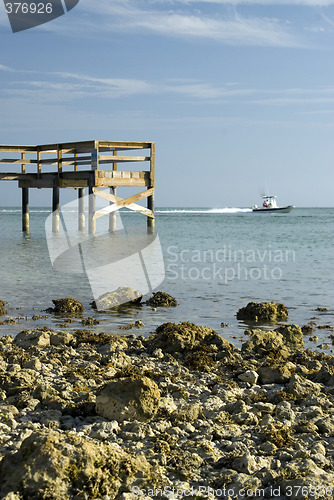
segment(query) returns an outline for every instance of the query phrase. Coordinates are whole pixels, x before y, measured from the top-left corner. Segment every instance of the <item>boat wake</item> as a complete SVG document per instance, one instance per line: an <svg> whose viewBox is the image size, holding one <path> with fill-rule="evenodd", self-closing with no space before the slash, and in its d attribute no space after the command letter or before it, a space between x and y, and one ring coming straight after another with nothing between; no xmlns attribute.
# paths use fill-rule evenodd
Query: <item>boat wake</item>
<svg viewBox="0 0 334 500"><path fill-rule="evenodd" d="M208 213L245 213L253 211L249 208L229 208L225 207L227 208L217 209L212 209L208 210Z"/></svg>
<svg viewBox="0 0 334 500"><path fill-rule="evenodd" d="M198 208L190 209L155 209L155 213L165 214L169 214L173 213L178 214L178 213L187 214L225 214L244 213L253 211L249 208L231 208L225 207L227 208L220 208L202 209Z"/></svg>

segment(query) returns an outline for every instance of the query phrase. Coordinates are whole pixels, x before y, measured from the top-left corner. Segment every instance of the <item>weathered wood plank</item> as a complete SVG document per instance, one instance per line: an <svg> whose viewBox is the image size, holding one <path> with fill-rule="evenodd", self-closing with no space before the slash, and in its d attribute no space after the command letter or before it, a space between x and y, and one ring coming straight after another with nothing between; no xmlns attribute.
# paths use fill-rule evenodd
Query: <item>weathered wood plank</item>
<svg viewBox="0 0 334 500"><path fill-rule="evenodd" d="M101 155L100 154L99 159L103 161L107 161L111 163L118 162L116 163L127 162L148 161L150 161L150 156L113 156Z"/></svg>

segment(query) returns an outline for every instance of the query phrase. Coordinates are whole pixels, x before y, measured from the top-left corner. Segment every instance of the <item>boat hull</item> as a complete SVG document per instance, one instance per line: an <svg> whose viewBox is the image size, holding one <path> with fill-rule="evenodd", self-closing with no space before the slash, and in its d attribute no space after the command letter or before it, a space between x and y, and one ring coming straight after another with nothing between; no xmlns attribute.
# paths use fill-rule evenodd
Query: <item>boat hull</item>
<svg viewBox="0 0 334 500"><path fill-rule="evenodd" d="M281 207L267 208L263 207L253 208L252 209L253 212L270 213L277 213L275 212L282 213L289 213L295 207L292 205L288 205L290 206Z"/></svg>

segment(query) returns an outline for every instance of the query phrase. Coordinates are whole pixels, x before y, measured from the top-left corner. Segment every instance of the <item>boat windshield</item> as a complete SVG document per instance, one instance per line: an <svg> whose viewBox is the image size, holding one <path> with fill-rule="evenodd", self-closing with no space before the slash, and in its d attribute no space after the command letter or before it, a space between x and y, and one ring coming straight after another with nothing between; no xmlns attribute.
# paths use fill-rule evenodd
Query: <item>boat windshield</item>
<svg viewBox="0 0 334 500"><path fill-rule="evenodd" d="M264 201L263 202L263 207L268 208L277 208L276 197L274 196L267 196L263 197Z"/></svg>

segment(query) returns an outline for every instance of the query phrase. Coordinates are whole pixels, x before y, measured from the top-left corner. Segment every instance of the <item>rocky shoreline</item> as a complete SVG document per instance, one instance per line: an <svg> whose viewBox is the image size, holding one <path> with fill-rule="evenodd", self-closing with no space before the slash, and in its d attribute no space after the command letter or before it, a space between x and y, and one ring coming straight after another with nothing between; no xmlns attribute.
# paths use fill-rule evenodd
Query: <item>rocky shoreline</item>
<svg viewBox="0 0 334 500"><path fill-rule="evenodd" d="M78 330L72 333L41 328L23 331L15 337L5 335L0 338L0 497L7 500L43 499L48 500L78 499L131 500L139 498L245 499L254 498L303 499L334 498L334 357L304 348L302 329L296 325L272 325L272 330L264 331L255 325L247 331L248 338L239 350L212 329L185 322L180 324L164 323L149 336L95 334L88 330Z"/></svg>

